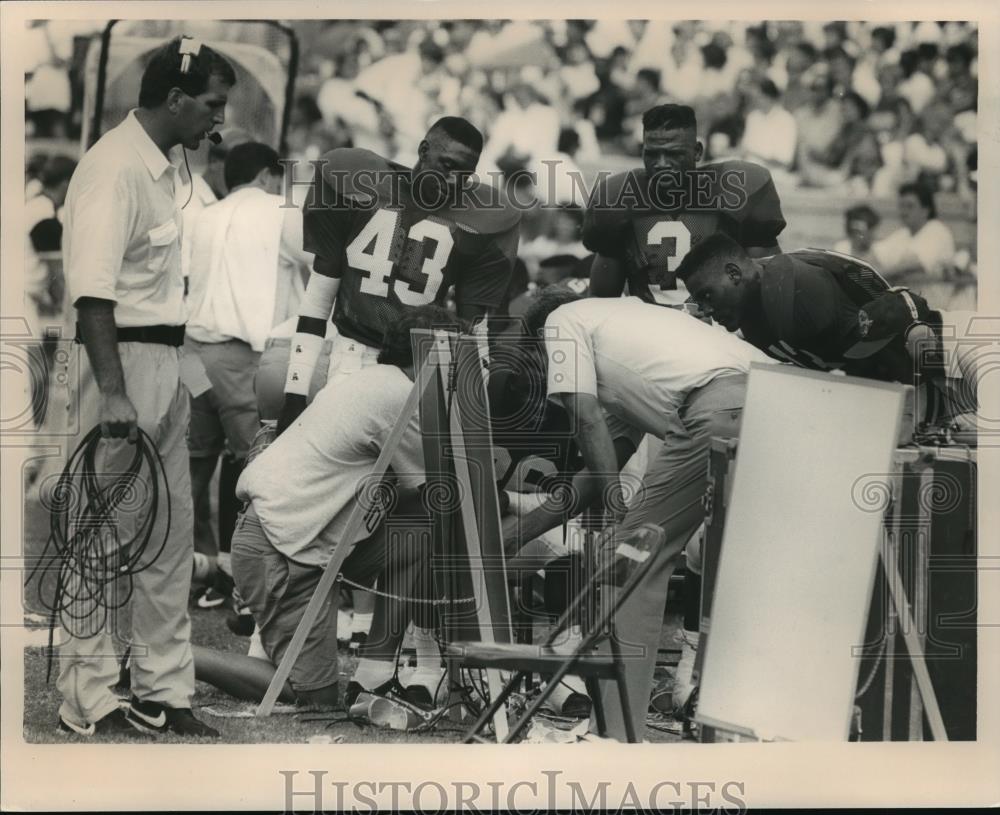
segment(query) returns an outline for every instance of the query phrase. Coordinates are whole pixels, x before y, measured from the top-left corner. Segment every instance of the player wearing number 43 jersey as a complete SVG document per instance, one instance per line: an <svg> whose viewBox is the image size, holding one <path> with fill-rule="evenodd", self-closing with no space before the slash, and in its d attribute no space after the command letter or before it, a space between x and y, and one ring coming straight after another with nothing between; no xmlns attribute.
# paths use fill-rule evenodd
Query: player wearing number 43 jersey
<svg viewBox="0 0 1000 815"><path fill-rule="evenodd" d="M744 161L724 161L696 167L704 150L696 135L696 118L691 107L665 103L649 109L643 116L643 167L599 179L591 193L583 228L583 241L587 248L597 253L591 273L591 295L619 297L627 284L629 294L664 305L679 305L688 297L683 285L676 280L676 271L688 251L705 237L721 232L731 236L757 258L778 252L777 237L785 226L778 195L769 173L764 167Z"/></svg>
<svg viewBox="0 0 1000 815"><path fill-rule="evenodd" d="M304 248L317 256L300 308L296 334L293 338L285 387L286 399L278 430L285 428L303 408L331 318L340 342L377 349L387 327L396 323L407 309L432 303L443 304L452 286L459 316L472 322L499 306L507 290L517 250L519 215L500 191L472 180L482 147L482 135L467 120L447 116L434 124L418 147L419 162L410 169L363 149L335 149L321 159L304 211Z"/></svg>

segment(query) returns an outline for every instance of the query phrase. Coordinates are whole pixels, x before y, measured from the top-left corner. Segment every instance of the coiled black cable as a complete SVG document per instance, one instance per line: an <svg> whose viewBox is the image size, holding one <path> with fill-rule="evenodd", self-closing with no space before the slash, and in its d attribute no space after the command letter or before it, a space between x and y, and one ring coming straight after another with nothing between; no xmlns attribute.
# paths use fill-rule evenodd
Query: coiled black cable
<svg viewBox="0 0 1000 815"><path fill-rule="evenodd" d="M37 597L50 618L48 678L51 672L53 632L58 623L73 637L86 640L105 630L110 613L128 604L134 589L133 578L156 562L169 539L171 509L169 488L161 494L161 483L167 487L165 468L154 441L139 427L132 457L123 472L99 473L95 461L102 436L98 426L86 435L67 462L50 496L50 534L40 557L28 577L28 583L40 572L56 572L55 588L48 595L45 580L37 580ZM119 515L127 513L136 516L134 535L122 540L119 527ZM154 528L162 510L166 514L161 540L153 541Z"/></svg>

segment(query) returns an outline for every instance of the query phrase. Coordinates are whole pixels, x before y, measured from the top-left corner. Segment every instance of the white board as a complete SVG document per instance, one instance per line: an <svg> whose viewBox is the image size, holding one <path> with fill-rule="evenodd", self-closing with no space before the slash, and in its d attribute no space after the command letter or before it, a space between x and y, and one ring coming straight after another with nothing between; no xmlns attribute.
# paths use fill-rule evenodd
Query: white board
<svg viewBox="0 0 1000 815"><path fill-rule="evenodd" d="M881 537L882 511L858 498L859 485L888 480L904 399L902 386L807 371L789 366L754 365L751 372L714 593L711 628L704 657L697 717L702 723L720 725L764 739L841 741L848 738L858 666L852 649L862 641Z"/></svg>

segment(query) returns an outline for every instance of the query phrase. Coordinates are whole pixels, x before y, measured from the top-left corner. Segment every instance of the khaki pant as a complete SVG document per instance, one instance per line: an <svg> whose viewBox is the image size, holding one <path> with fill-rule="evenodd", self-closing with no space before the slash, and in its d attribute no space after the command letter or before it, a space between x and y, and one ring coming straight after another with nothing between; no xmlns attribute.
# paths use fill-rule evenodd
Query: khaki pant
<svg viewBox="0 0 1000 815"><path fill-rule="evenodd" d="M671 423L659 450L650 460L643 479L643 490L629 509L616 535L619 541L643 523L653 523L665 529L666 540L645 578L617 613L613 622L615 633L622 645L629 699L635 731L641 741L644 730L670 577L678 563L681 550L704 519L703 498L708 482L709 446L712 436L738 437L747 383L746 376L726 376L717 378L689 395L679 412L680 423ZM619 701L617 685L614 681L601 681L601 695L607 719L608 735L625 741L623 713ZM592 717L591 728L596 731L596 717ZM606 642L601 650L611 653Z"/></svg>
<svg viewBox="0 0 1000 815"><path fill-rule="evenodd" d="M139 567L148 566L133 576L130 628L125 613L111 613L105 625L77 621L74 626L76 633L89 633L99 627L94 637L78 638L66 631L60 653L60 672L57 685L63 699L60 712L66 719L82 725L96 721L119 706L111 687L119 677L119 651L129 638L132 645L131 692L141 700L157 702L172 707L189 707L194 690L194 668L190 642L191 626L187 606L193 560L192 509L187 440L190 395L179 379L180 349L162 345L130 342L118 344L127 395L137 410L139 426L153 439L164 466L166 481L159 480L160 508L153 526L151 540ZM85 350L78 346L79 353L71 355L71 396L68 410L79 414L79 433L66 441L69 456L84 437L98 422L100 395ZM99 445L96 464L97 473L112 474L125 471L136 449L125 440L104 440ZM116 519L122 541L133 536L135 526L149 510L140 496L131 512L122 510ZM154 559L169 521L169 535L158 557ZM169 520L165 508L168 492L170 505ZM82 605L80 613L93 611Z"/></svg>

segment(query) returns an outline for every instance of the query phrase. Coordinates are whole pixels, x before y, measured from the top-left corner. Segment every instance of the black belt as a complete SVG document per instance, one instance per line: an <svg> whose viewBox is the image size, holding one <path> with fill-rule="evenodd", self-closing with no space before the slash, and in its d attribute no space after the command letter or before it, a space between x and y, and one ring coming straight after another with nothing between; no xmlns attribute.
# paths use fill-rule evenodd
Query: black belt
<svg viewBox="0 0 1000 815"><path fill-rule="evenodd" d="M184 344L185 325L156 325L152 326L130 327L116 327L116 338L118 342L135 342L157 344L179 347ZM80 343L84 341L80 325L76 323L76 331L75 342Z"/></svg>

